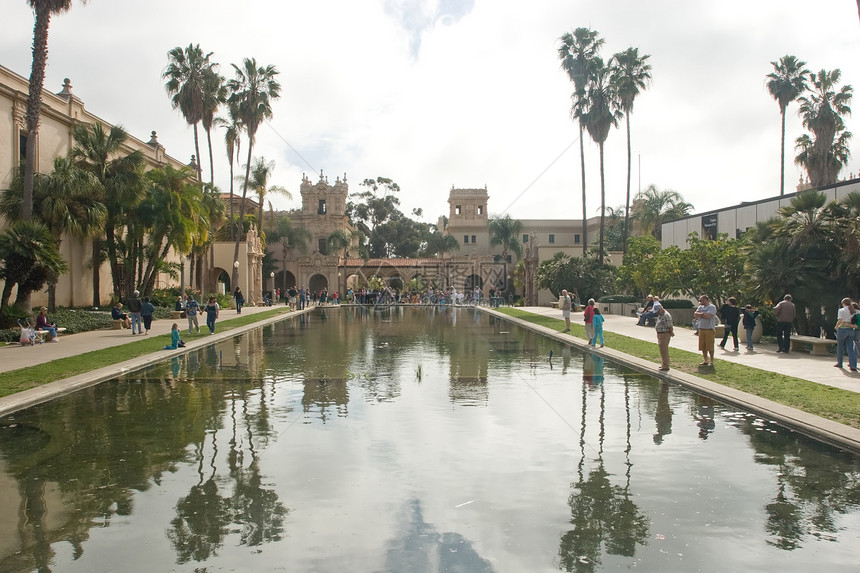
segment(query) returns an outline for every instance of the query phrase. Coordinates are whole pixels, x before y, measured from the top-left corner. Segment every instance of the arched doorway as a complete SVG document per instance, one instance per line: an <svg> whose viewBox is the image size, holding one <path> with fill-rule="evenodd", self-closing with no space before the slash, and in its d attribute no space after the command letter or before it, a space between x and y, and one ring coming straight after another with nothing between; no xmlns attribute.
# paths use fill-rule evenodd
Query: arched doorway
<svg viewBox="0 0 860 573"><path fill-rule="evenodd" d="M229 274L226 270L219 268L215 268L213 273L216 277L216 292L220 294L232 293L231 284L231 279Z"/></svg>
<svg viewBox="0 0 860 573"><path fill-rule="evenodd" d="M291 272L287 270L279 272L281 278L280 283L281 292L283 293L288 291L288 289L294 286L298 287L299 286L296 281L295 275Z"/></svg>
<svg viewBox="0 0 860 573"><path fill-rule="evenodd" d="M481 288L483 291L483 280L479 275L473 274L466 277L464 284L464 290L468 292L473 290L476 286Z"/></svg>
<svg viewBox="0 0 860 573"><path fill-rule="evenodd" d="M398 291L402 291L405 285L400 275L394 275L388 279L387 282L390 287Z"/></svg>
<svg viewBox="0 0 860 573"><path fill-rule="evenodd" d="M328 280L324 275L320 274L315 274L310 278L309 285L309 291L318 293L324 288L328 289Z"/></svg>

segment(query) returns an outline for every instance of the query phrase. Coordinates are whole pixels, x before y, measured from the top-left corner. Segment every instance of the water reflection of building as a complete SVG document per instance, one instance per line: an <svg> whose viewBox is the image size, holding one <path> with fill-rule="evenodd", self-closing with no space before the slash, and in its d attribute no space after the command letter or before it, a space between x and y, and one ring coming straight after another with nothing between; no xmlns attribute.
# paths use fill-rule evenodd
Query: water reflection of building
<svg viewBox="0 0 860 573"><path fill-rule="evenodd" d="M303 383L303 393L301 401L305 414L318 411L320 420L325 423L330 416L333 408L335 416L344 418L348 416L349 389L347 380L343 378L339 379L306 379Z"/></svg>
<svg viewBox="0 0 860 573"><path fill-rule="evenodd" d="M489 340L480 332L458 330L455 343L450 346L449 369L449 396L452 402L465 402L475 404L484 404L488 401L489 393L487 382L491 345Z"/></svg>

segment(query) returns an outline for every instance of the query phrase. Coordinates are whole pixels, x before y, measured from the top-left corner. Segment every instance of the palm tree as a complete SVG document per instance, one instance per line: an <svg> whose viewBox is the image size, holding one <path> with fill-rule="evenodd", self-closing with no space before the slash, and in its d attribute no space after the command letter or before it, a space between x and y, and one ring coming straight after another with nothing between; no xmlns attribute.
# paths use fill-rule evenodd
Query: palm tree
<svg viewBox="0 0 860 573"><path fill-rule="evenodd" d="M639 221L643 233L652 235L660 241L662 233L662 225L664 221L677 219L689 215L693 208L692 204L685 202L680 193L672 190L661 191L652 184L639 194L634 202L632 210L632 218Z"/></svg>
<svg viewBox="0 0 860 573"><path fill-rule="evenodd" d="M599 146L601 192L601 204L599 250L598 260L601 265L604 261L605 211L604 145L611 128L616 126L621 117L620 107L612 80L612 70L599 58L594 58L590 79L587 88L587 106L581 119L592 138Z"/></svg>
<svg viewBox="0 0 860 573"><path fill-rule="evenodd" d="M0 309L7 307L12 290L17 284L16 304L28 309L31 293L41 289L45 283L56 282L56 278L68 269L60 254L53 236L47 226L42 223L28 220L23 220L15 223L0 235L0 277L5 281L0 300Z"/></svg>
<svg viewBox="0 0 860 573"><path fill-rule="evenodd" d="M113 126L108 132L100 122L91 126L84 124L77 125L74 130L75 147L71 150L71 157L77 166L93 174L99 182L96 199L105 205L107 211L104 229L104 235L113 282L114 296L118 299L123 295L131 294L134 285L125 283L119 266L117 230L122 233L125 214L135 208L143 196L145 186L143 173L145 161L142 151L134 151L125 156L121 154L128 135L121 126ZM102 260L100 239L93 239L93 305L100 306L99 272Z"/></svg>
<svg viewBox="0 0 860 573"><path fill-rule="evenodd" d="M291 193L284 187L275 185L269 186L268 182L272 175L275 167L275 161L267 161L263 156L256 159L251 168L251 177L248 183L249 188L257 194L259 205L258 218L257 223L259 228L263 229L263 206L265 198L268 194L273 193L281 194L287 198L292 199Z"/></svg>
<svg viewBox="0 0 860 573"><path fill-rule="evenodd" d="M800 106L799 112L803 118L803 125L812 132L814 139L802 135L797 141L797 147L801 149L801 154L797 156L796 163L805 167L813 187L818 187L834 183L847 158L847 140L852 136L845 129L843 117L851 112L849 105L854 91L850 85L842 86L837 92L837 85L841 78L840 70L827 71L822 69L816 74L810 74L811 94L799 98Z"/></svg>
<svg viewBox="0 0 860 573"><path fill-rule="evenodd" d="M234 189L233 185L234 177L234 157L238 155L240 148L240 135L242 128L241 123L235 116L236 111L235 106L230 105L228 111L231 120L225 124L227 125L224 136L226 151L228 156L230 168L230 222L231 240L235 240L237 234L234 210Z"/></svg>
<svg viewBox="0 0 860 573"><path fill-rule="evenodd" d="M435 231L428 234L422 250L427 256L435 256L443 258L445 254L460 249L460 244L455 237L447 233L442 233Z"/></svg>
<svg viewBox="0 0 860 573"><path fill-rule="evenodd" d="M646 89L651 79L651 66L645 62L651 56L647 55L639 55L638 48L631 47L624 51L614 55L610 64L612 71L612 83L614 84L621 110L625 115L627 135L627 161L628 165L627 174L626 201L624 215L624 225L622 231L622 250L626 253L626 242L628 231L630 204L630 194L632 163L631 148L630 115L634 102L640 91Z"/></svg>
<svg viewBox="0 0 860 573"><path fill-rule="evenodd" d="M309 243L311 239L311 233L303 227L299 227L293 226L288 217L280 217L268 237L270 244L278 244L282 247L283 279L283 287L286 291L288 287L286 280L287 267L286 262L291 249L297 249L304 253L308 251Z"/></svg>
<svg viewBox="0 0 860 573"><path fill-rule="evenodd" d="M31 219L33 206L33 191L35 168L36 141L40 119L44 78L48 54L47 41L51 17L55 14L60 14L70 10L73 0L27 0L35 14L34 36L32 49L33 57L29 82L29 89L25 119L27 132L23 192L22 219L27 220Z"/></svg>
<svg viewBox="0 0 860 573"><path fill-rule="evenodd" d="M208 147L210 167L210 184L214 184L214 161L212 147L211 130L216 121L216 114L220 106L226 102L227 94L227 89L225 83L225 78L217 72L217 66L215 64L204 72L202 98L202 109L201 122L206 134Z"/></svg>
<svg viewBox="0 0 860 573"><path fill-rule="evenodd" d="M491 247L502 246L502 258L506 260L508 252L510 251L517 255L517 258L521 258L523 249L521 240L522 224L519 220L511 218L509 214L502 217L492 218L489 222L488 228Z"/></svg>
<svg viewBox="0 0 860 573"><path fill-rule="evenodd" d="M779 105L781 117L781 157L780 180L780 195L784 195L784 168L785 146L785 118L787 106L798 98L807 88L805 76L810 73L805 67L806 63L791 55L785 55L777 62L770 62L775 70L767 76L768 80L766 85L769 92Z"/></svg>
<svg viewBox="0 0 860 573"><path fill-rule="evenodd" d="M198 165L197 173L198 180L202 180L202 176L197 124L203 120L204 114L204 92L206 88L207 75L215 74L212 70L214 65L209 59L212 53L204 54L199 45L189 44L187 48L175 47L168 52L169 64L161 76L168 81L164 84L168 94L172 97L171 102L174 109L179 109L188 124L193 126L195 151Z"/></svg>
<svg viewBox="0 0 860 573"><path fill-rule="evenodd" d="M104 225L106 210L105 206L97 200L95 191L100 184L92 174L77 168L70 159L63 157L55 157L53 171L48 174L35 174L33 194L34 219L46 225L53 235L58 251L64 235L68 234L79 238L91 237L100 232ZM0 196L0 213L10 222L21 220L22 206L23 177L19 176L14 179L9 189L4 190ZM50 281L48 291L49 309L52 313L55 309L55 283Z"/></svg>
<svg viewBox="0 0 860 573"><path fill-rule="evenodd" d="M240 206L240 221L244 220L245 204L250 176L252 153L257 131L261 123L272 116L272 101L280 97L280 83L275 79L279 72L274 66L258 67L254 58L244 58L242 69L234 64L235 78L228 82L228 88L231 94L227 100L230 105L235 106L236 118L240 120L248 136L248 158L246 164L246 172L244 180L242 202ZM234 261L238 260L240 236L235 238ZM238 269L234 267L231 284L238 284Z"/></svg>
<svg viewBox="0 0 860 573"><path fill-rule="evenodd" d="M358 231L353 231L349 233L343 230L336 230L327 237L326 242L328 254L340 253L343 258L348 258L350 249L353 243L353 239L357 237L359 233Z"/></svg>
<svg viewBox="0 0 860 573"><path fill-rule="evenodd" d="M575 28L574 33L566 33L560 38L561 44L558 51L558 55L564 69L574 85L572 117L577 120L579 129L583 215L582 233L583 237L583 255L586 255L588 244L587 229L586 188L585 180L583 131L584 127L581 120L582 108L585 102L585 94L591 67L604 41L597 32L585 27Z"/></svg>

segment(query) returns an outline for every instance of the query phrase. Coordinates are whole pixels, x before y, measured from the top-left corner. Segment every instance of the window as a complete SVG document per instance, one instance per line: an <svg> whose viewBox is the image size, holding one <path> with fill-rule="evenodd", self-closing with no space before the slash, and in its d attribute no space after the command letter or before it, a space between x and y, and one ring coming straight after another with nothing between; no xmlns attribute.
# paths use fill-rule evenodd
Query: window
<svg viewBox="0 0 860 573"><path fill-rule="evenodd" d="M462 209L461 205L456 205L455 208L455 215L460 215L462 210Z"/></svg>
<svg viewBox="0 0 860 573"><path fill-rule="evenodd" d="M548 240L549 244L554 244L555 242L555 235L553 234L549 234L549 238Z"/></svg>
<svg viewBox="0 0 860 573"><path fill-rule="evenodd" d="M327 246L326 239L325 239L320 238L318 242L318 249L320 253L325 255L328 254L327 251Z"/></svg>
<svg viewBox="0 0 860 573"><path fill-rule="evenodd" d="M468 235L464 235L464 244L468 244L469 242L469 237Z"/></svg>
<svg viewBox="0 0 860 573"><path fill-rule="evenodd" d="M476 237L477 236L473 235L471 237L471 242L472 244L476 244Z"/></svg>
<svg viewBox="0 0 860 573"><path fill-rule="evenodd" d="M19 154L20 158L19 160L21 165L24 165L26 161L27 132L22 129L19 136Z"/></svg>
<svg viewBox="0 0 860 573"><path fill-rule="evenodd" d="M318 209L318 214L322 215L326 214L326 203L325 199L321 199L319 200Z"/></svg>
<svg viewBox="0 0 860 573"><path fill-rule="evenodd" d="M508 254L507 256L506 254L506 261L507 263L511 263L512 261L512 255Z"/></svg>
<svg viewBox="0 0 860 573"><path fill-rule="evenodd" d="M477 208L477 214L482 215L484 211L484 206L482 205L478 205Z"/></svg>
<svg viewBox="0 0 860 573"><path fill-rule="evenodd" d="M574 237L574 242L575 244L579 244L581 243L581 239L580 234L575 234Z"/></svg>
<svg viewBox="0 0 860 573"><path fill-rule="evenodd" d="M523 237L522 242L525 243L523 244L528 243L528 234L524 234Z"/></svg>

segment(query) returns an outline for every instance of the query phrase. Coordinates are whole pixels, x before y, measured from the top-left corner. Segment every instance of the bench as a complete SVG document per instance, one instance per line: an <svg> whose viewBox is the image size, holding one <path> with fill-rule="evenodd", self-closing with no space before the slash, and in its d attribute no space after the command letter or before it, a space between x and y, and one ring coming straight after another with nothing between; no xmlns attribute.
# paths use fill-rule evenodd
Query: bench
<svg viewBox="0 0 860 573"><path fill-rule="evenodd" d="M51 338L48 338L49 330L34 330L35 334L41 339L41 342L45 342L47 340L51 340ZM67 329L64 327L60 327L56 329L58 334L65 332Z"/></svg>
<svg viewBox="0 0 860 573"><path fill-rule="evenodd" d="M177 311L173 310L175 311L171 311L171 319L175 320L177 319L186 318L185 311Z"/></svg>
<svg viewBox="0 0 860 573"><path fill-rule="evenodd" d="M125 328L125 321L122 319L114 319L112 323L112 327L110 327L114 330L120 330L124 328Z"/></svg>
<svg viewBox="0 0 860 573"><path fill-rule="evenodd" d="M790 350L795 351L799 349L799 347L811 346L811 354L816 355L828 355L827 347L830 345L836 345L836 340L832 339L827 339L810 336L796 335L792 335L790 339Z"/></svg>

